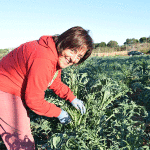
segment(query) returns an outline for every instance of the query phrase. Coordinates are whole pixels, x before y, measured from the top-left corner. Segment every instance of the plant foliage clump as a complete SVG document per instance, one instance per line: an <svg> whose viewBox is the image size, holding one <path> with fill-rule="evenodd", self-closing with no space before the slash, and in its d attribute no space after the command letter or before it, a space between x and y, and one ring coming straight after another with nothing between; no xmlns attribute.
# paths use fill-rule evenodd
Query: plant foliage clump
<svg viewBox="0 0 150 150"><path fill-rule="evenodd" d="M113 149L111 150L122 149L149 149L150 141L149 125L150 123L150 113L149 84L150 62L148 56L139 56L130 58L120 57L114 57L100 58L96 57L90 58L81 65L77 67L72 67L64 69L62 75L62 79L70 88L78 98L84 101L86 109L86 114L83 115L66 101L62 100L48 89L45 93L46 100L55 104L68 112L72 119L71 123L65 126L59 123L58 119L54 118L49 118L37 115L32 112L31 115L31 121L32 132L35 138L37 148L42 149L58 149L67 150L73 149L98 150Z"/></svg>
<svg viewBox="0 0 150 150"><path fill-rule="evenodd" d="M63 126L65 125L60 124L57 118L50 118L36 115L34 112L30 112L32 133L34 137L37 149L40 150L45 149L49 150L53 149L60 150L75 150L79 149L86 150L114 150L118 149L123 150L139 150L137 149L145 150L145 149L149 150L150 142L150 78L150 61L149 56L136 56L134 57L115 57L99 58L97 57L89 58L82 64L77 67L72 66L63 70L62 77L63 82L69 86L70 88L79 99L83 100L86 108L86 114L82 115L68 102L61 99L50 90L45 90L45 99L50 102L55 104L68 112L72 120L70 124Z"/></svg>

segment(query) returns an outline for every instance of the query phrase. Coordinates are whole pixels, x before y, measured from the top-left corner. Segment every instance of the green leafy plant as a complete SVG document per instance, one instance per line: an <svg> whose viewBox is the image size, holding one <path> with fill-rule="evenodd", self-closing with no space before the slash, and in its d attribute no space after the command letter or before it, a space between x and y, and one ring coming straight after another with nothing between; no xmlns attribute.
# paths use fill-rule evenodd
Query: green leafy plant
<svg viewBox="0 0 150 150"><path fill-rule="evenodd" d="M147 85L149 78L142 78L144 74L144 71L138 71L145 68L146 75L149 76L149 66L150 62L148 61L149 57L141 56L142 57L128 58L121 57L113 58L97 58L97 57L88 59L84 64L77 67L71 67L63 70L62 79L72 90L78 98L84 101L86 109L86 114L83 115L71 105L67 102L62 100L50 91L46 91L46 100L55 104L68 112L72 119L71 123L65 126L59 123L57 119L55 118L40 117L34 114L32 120L34 120L31 125L34 136L37 137L36 144L38 149L57 149L64 150L77 149L94 150L92 149L101 150L131 149L149 149L150 142L149 139L149 133L146 124L148 125L149 117L149 106L148 95L149 89ZM128 93L135 93L139 88L141 91L137 98L132 99ZM142 80L146 80L143 83Z"/></svg>
<svg viewBox="0 0 150 150"><path fill-rule="evenodd" d="M136 56L134 57L115 57L99 58L97 57L89 58L82 64L77 67L70 67L63 70L62 79L71 89L79 99L83 100L86 108L86 114L81 115L80 111L75 109L69 102L62 100L50 90L45 90L45 99L49 102L54 103L69 113L72 120L70 124L63 126L65 125L60 124L57 118L50 118L42 116L39 116L33 112L30 112L32 134L34 135L37 150L49 150L53 149L60 150L80 149L91 150L114 150L118 149L123 150L131 150L135 149L148 150L150 145L150 113L149 92L150 94L149 78L150 56Z"/></svg>

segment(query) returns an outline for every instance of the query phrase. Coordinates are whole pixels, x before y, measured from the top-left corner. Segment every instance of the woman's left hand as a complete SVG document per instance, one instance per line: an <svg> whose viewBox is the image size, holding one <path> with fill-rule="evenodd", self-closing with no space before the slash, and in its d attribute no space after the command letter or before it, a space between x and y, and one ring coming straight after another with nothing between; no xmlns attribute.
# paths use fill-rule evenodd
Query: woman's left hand
<svg viewBox="0 0 150 150"><path fill-rule="evenodd" d="M85 105L84 107L83 101L80 100L76 98L70 103L77 109L80 110L82 115L85 114L86 110Z"/></svg>

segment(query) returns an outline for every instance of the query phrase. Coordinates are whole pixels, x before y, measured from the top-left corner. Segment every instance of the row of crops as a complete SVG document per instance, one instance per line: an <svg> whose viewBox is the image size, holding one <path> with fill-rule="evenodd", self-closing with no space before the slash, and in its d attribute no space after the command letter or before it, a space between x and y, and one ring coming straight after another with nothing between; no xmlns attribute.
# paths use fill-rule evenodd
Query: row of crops
<svg viewBox="0 0 150 150"><path fill-rule="evenodd" d="M65 126L59 123L58 118L50 118L39 116L32 112L30 112L32 133L35 139L37 150L49 150L53 149L60 150L122 150L149 150L150 144L150 56L144 55L145 56L123 57L91 57L82 64L76 67L72 67L64 69L62 75L62 80L68 85L78 98L84 101L86 109L86 114L82 116L79 111L78 111L66 101L61 99L50 90L45 91L45 99L50 102L54 103L69 113L72 119L71 123Z"/></svg>
<svg viewBox="0 0 150 150"><path fill-rule="evenodd" d="M81 65L77 67L70 67L63 70L62 79L72 90L78 98L84 101L87 113L82 116L79 111L78 111L67 102L61 99L51 91L47 90L45 93L45 98L50 102L54 103L69 113L72 119L71 123L65 126L59 123L59 121L55 118L50 118L39 116L33 113L31 114L31 124L32 130L36 143L38 149L49 149L75 150L79 149L92 150L114 150L118 149L123 150L140 150L145 149L149 150L150 142L150 56L123 57L102 57L104 58L94 57L90 58Z"/></svg>

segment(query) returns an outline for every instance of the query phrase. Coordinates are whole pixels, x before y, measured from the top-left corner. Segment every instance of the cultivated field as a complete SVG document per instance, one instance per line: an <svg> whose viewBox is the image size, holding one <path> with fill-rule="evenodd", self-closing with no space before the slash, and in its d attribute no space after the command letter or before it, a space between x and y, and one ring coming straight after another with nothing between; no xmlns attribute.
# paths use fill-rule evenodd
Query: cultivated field
<svg viewBox="0 0 150 150"><path fill-rule="evenodd" d="M84 101L87 113L82 116L79 111L75 110L69 103L59 98L50 91L46 91L45 98L50 102L54 103L68 112L72 118L72 122L68 125L64 126L59 123L57 119L53 118L41 117L33 113L31 115L32 120L31 127L39 150L43 148L50 149L83 149L88 150L123 149L131 149L129 150L138 149L149 149L150 143L150 56L123 57L105 57L101 58L97 57L90 58L83 64L77 67L66 68L63 72L62 79L72 90L78 98Z"/></svg>
<svg viewBox="0 0 150 150"><path fill-rule="evenodd" d="M58 119L39 116L30 111L32 133L35 139L37 149L40 150L44 149L49 150L53 149L72 150L82 149L85 150L136 150L149 150L150 144L150 55L142 55L144 56L125 57L121 56L117 57L91 57L82 64L77 67L72 67L64 69L62 75L62 79L72 90L78 98L84 101L86 109L86 114L82 116L79 111L78 111L67 102L61 99L50 90L45 91L45 99L50 102L54 103L69 113L72 119L71 123L65 126L59 123Z"/></svg>

